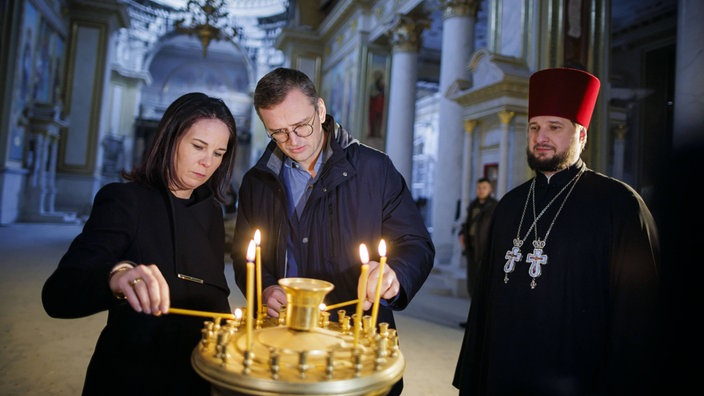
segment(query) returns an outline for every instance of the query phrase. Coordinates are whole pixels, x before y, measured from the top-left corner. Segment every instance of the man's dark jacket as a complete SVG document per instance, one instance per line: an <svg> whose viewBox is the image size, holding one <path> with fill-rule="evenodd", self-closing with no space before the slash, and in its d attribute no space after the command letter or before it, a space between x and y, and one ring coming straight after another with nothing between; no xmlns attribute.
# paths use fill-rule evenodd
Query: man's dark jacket
<svg viewBox="0 0 704 396"><path fill-rule="evenodd" d="M387 245L388 265L395 271L401 286L401 293L388 306L380 305L378 323L385 322L395 328L392 311L404 309L423 284L432 268L435 250L429 234L403 178L386 154L362 144L355 140L328 115L323 125L327 142L323 151L324 163L299 221L300 235L292 235L297 249L296 254L299 276L327 280L335 285L324 301L329 304L356 299L358 280L361 268L359 246L363 243L367 245L372 260L379 261L377 247L382 237ZM287 196L281 176L284 155L272 140L257 164L244 175L239 195L239 205L233 244L233 260L237 284L245 294L246 288L246 249L257 228L262 232L262 290L287 276L286 246L290 230L287 214ZM348 308L353 314L354 305Z"/></svg>

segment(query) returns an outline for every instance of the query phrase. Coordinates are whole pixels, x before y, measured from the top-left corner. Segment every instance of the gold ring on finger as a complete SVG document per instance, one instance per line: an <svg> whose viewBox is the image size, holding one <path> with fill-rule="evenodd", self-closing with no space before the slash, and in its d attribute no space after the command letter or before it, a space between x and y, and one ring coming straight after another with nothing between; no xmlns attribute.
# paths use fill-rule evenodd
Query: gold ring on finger
<svg viewBox="0 0 704 396"><path fill-rule="evenodd" d="M129 280L129 285L134 288L136 284L144 280L142 279L144 278L138 277L134 279L130 281Z"/></svg>

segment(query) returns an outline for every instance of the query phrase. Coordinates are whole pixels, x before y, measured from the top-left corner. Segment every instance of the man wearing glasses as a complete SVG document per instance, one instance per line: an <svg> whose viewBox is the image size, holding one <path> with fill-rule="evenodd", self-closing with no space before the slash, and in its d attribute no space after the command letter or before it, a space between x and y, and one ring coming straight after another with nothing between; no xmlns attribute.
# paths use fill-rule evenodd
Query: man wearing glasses
<svg viewBox="0 0 704 396"><path fill-rule="evenodd" d="M433 266L435 249L427 229L403 178L386 154L362 144L355 139L326 112L325 101L319 97L313 82L303 73L295 69L277 68L266 75L259 81L254 93L254 106L272 141L256 164L244 175L239 194L239 201L232 255L238 287L245 293L246 283L245 259L248 244L257 229L261 230L262 296L268 315L276 317L286 301L285 293L278 283L279 278L304 277L326 280L335 286L325 299L328 305L356 299L361 267L359 246L362 242L371 248L364 310L367 315L376 294L379 262L375 249L382 238L386 242L388 259L383 271L380 304L377 323L385 322L395 329L392 311L404 309L425 281ZM403 385L400 380L388 394L400 394ZM346 307L349 315L354 313L354 304ZM336 320L337 312L331 312L331 320Z"/></svg>

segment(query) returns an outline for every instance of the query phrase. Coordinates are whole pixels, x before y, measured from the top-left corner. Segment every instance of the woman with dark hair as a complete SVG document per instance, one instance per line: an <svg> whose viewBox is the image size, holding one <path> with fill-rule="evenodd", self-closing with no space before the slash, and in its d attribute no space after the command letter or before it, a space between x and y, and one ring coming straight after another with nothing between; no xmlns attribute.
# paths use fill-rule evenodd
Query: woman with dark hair
<svg viewBox="0 0 704 396"><path fill-rule="evenodd" d="M190 357L201 336L202 318L165 314L172 307L218 312L230 312L228 287L224 272L224 250L225 236L222 206L234 164L236 148L236 127L234 118L223 101L200 93L188 93L175 100L165 112L147 155L136 169L123 175L127 182L106 184L96 194L90 216L81 233L74 240L43 288L42 301L46 312L54 318L78 318L108 310L107 323L98 340L86 374L83 395L210 395L210 385L195 373L190 363Z"/></svg>

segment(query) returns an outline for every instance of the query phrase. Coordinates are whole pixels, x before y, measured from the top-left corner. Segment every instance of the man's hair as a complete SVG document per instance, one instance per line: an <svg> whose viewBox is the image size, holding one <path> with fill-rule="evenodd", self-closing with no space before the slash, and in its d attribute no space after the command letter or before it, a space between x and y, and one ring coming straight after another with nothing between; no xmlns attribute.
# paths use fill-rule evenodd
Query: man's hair
<svg viewBox="0 0 704 396"><path fill-rule="evenodd" d="M279 104L283 101L291 90L298 89L309 98L312 105L316 107L318 99L318 94L314 84L306 74L298 70L294 69L279 67L268 73L259 80L255 89L253 100L254 107L258 115L260 109L267 109Z"/></svg>
<svg viewBox="0 0 704 396"><path fill-rule="evenodd" d="M482 177L477 180L477 183L486 182L491 184L491 180L490 179L486 177Z"/></svg>

